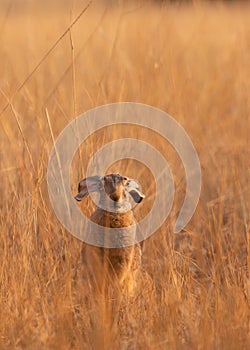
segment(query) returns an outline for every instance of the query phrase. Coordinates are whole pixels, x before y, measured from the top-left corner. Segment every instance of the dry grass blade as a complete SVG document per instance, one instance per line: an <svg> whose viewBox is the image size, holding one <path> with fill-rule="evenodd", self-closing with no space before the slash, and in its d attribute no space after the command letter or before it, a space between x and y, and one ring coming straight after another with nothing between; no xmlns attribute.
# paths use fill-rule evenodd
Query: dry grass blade
<svg viewBox="0 0 250 350"><path fill-rule="evenodd" d="M42 1L0 1L1 35L0 60L1 85L0 160L1 165L0 238L0 349L11 349L237 349L244 350L249 348L250 245L249 128L249 75L250 39L249 4L243 1L207 2L171 2L149 1L138 4L127 2L46 0ZM171 212L165 223L143 244L142 263L155 287L154 292L149 297L145 296L146 282L141 284L136 299L124 298L124 291L116 278L110 278L103 273L103 266L93 265L94 276L88 273L90 266L86 266L86 255L82 255L83 243L68 233L57 219L51 207L46 181L49 155L59 133L77 116L94 107L118 101L134 101L149 104L164 110L178 120L190 137L198 152L202 169L202 193L194 216L184 231L174 236L173 228L184 199L186 187L184 167L172 146L166 143L162 137L148 129L130 125L114 125L90 135L75 154L70 171L71 176L72 196L76 194L79 179L84 178L88 163L98 150L109 142L123 138L136 138L153 145L168 162L175 184L175 197ZM120 173L139 181L146 198L133 210L137 221L149 215L155 200L156 188L153 174L147 166L133 159L124 159L111 164L106 173ZM100 291L93 294L93 286L100 276L109 287L105 296ZM82 208L85 215L89 217L97 210L95 205L88 197Z"/></svg>

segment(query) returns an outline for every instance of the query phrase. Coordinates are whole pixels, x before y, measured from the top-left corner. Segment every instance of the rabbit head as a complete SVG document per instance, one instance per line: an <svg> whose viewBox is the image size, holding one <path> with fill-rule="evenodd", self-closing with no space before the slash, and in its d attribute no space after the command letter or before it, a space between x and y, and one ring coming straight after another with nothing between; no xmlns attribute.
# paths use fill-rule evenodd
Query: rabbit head
<svg viewBox="0 0 250 350"><path fill-rule="evenodd" d="M141 192L139 183L135 180L118 174L110 174L103 176L94 176L88 177L80 181L78 188L78 193L75 197L76 201L80 201L86 197L90 192L100 192L100 205L107 197L113 202L114 206L127 202L129 202L129 198L133 199L135 203L140 203L145 196Z"/></svg>

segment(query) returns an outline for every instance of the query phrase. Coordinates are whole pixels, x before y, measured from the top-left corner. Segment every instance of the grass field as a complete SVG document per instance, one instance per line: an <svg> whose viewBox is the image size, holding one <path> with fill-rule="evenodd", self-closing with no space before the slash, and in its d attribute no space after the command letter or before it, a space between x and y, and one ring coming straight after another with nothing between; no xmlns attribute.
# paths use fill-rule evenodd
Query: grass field
<svg viewBox="0 0 250 350"><path fill-rule="evenodd" d="M80 13L89 3L79 0L46 2L24 1L2 1L0 7L0 113L1 215L0 270L0 349L121 349L133 349L130 338L122 344L116 330L99 311L99 330L88 327L89 307L84 302L84 285L79 287L82 243L67 232L57 220L49 202L46 181L47 162L53 141L70 121L90 108L112 102L123 101L141 102L160 108L174 117L185 129L191 138L199 155L202 171L202 192L196 212L185 231L174 236L173 227L185 194L185 175L183 166L175 151L158 136L146 130L140 133L136 128L112 127L92 135L75 156L72 168L72 192L76 192L78 180L84 177L87 163L92 155L100 146L114 138L134 136L153 144L167 159L174 176L176 191L172 212L162 227L145 242L144 263L156 286L156 295L149 302L146 318L137 320L137 330L132 339L138 349L248 349L250 342L250 286L249 279L250 257L250 230L249 226L250 198L249 178L250 88L250 7L247 2L225 3L215 1L211 3L196 1L187 5L167 2L117 2L93 1L85 11ZM139 220L152 206L155 188L152 175L146 167L137 162L124 160L110 166L110 171L117 171L140 180L147 198L135 213ZM88 200L82 208L88 212L92 209Z"/></svg>

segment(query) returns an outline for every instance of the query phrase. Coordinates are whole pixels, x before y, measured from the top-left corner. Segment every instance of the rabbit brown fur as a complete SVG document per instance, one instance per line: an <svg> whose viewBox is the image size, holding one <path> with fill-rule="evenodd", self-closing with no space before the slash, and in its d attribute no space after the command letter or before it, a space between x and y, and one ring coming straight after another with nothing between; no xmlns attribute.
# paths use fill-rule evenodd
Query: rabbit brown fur
<svg viewBox="0 0 250 350"><path fill-rule="evenodd" d="M124 244L130 239L132 244L118 245L118 248L106 248L105 245L101 246L96 246L84 244L82 255L85 266L83 276L85 287L89 290L87 300L90 310L97 310L90 315L90 328L100 331L99 320L104 320L103 323L113 332L117 331L121 339L130 337L133 339L138 327L140 323L144 323L144 329L147 316L148 304L154 292L154 286L151 278L142 267L142 251L140 243L134 243L136 223L130 202L131 199L138 204L144 197L136 181L117 174L111 174L103 177L96 176L85 179L80 182L76 199L81 201L90 192L100 192L100 197L99 204L96 210L92 215L90 219L101 227L101 234L104 238L104 243L108 230L114 228L127 228L124 238ZM147 325L151 328L153 320L152 322L147 321ZM90 235L94 232L89 232ZM108 322L111 322L108 327Z"/></svg>
<svg viewBox="0 0 250 350"><path fill-rule="evenodd" d="M118 174L110 174L103 177L96 176L82 180L79 184L78 193L75 199L82 200L90 192L98 191L100 194L100 205L92 215L90 219L95 223L103 227L103 234L105 237L105 228L119 228L128 227L128 234L131 229L131 241L133 241L133 236L135 232L135 219L129 203L130 196L135 202L140 202L145 197L140 191L138 183L134 180L132 180ZM133 279L133 275L136 270L141 269L141 245L138 243L133 245L116 248L109 248L89 246L85 246L83 250L83 257L89 267L92 271L95 280L99 280L98 273L101 280L109 278L118 282L120 287ZM111 201L105 206L108 196ZM89 186L86 185L89 180ZM111 210L106 210L107 208Z"/></svg>

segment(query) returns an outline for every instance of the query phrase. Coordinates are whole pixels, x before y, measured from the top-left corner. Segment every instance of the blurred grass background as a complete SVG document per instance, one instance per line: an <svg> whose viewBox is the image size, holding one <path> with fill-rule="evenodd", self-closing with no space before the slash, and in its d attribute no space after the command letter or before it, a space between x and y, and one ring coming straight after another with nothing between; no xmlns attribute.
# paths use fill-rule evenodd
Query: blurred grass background
<svg viewBox="0 0 250 350"><path fill-rule="evenodd" d="M119 101L131 101L145 103L163 109L180 122L191 138L198 152L202 168L202 193L196 213L185 231L173 237L173 226L185 194L185 175L183 167L174 150L158 136L146 130L140 133L136 128L113 127L92 135L76 154L72 168L72 190L75 194L78 180L82 178L91 155L103 144L119 137L138 137L153 144L167 159L173 173L177 190L172 212L165 224L145 243L144 264L151 275L157 288L157 295L150 303L148 317L155 320L153 329L147 330L147 320L137 320L138 330L135 336L137 348L169 349L247 349L249 344L249 205L249 138L250 12L249 2L174 2L130 1L126 2L46 1L23 0L19 1L1 1L0 8L1 45L0 50L0 148L1 182L0 305L0 346L4 349L79 349L100 348L121 347L121 341L113 329L107 327L105 341L88 326L90 309L84 302L84 288L78 285L82 243L66 232L57 220L48 201L46 182L47 161L54 140L65 126L78 115L96 106ZM136 212L138 219L147 213L153 203L154 189L152 174L144 166L132 161L123 161L111 166L109 171L119 171L140 181L148 198ZM87 202L84 210L91 211L91 203ZM70 27L80 13L78 20ZM123 347L129 348L129 341Z"/></svg>

